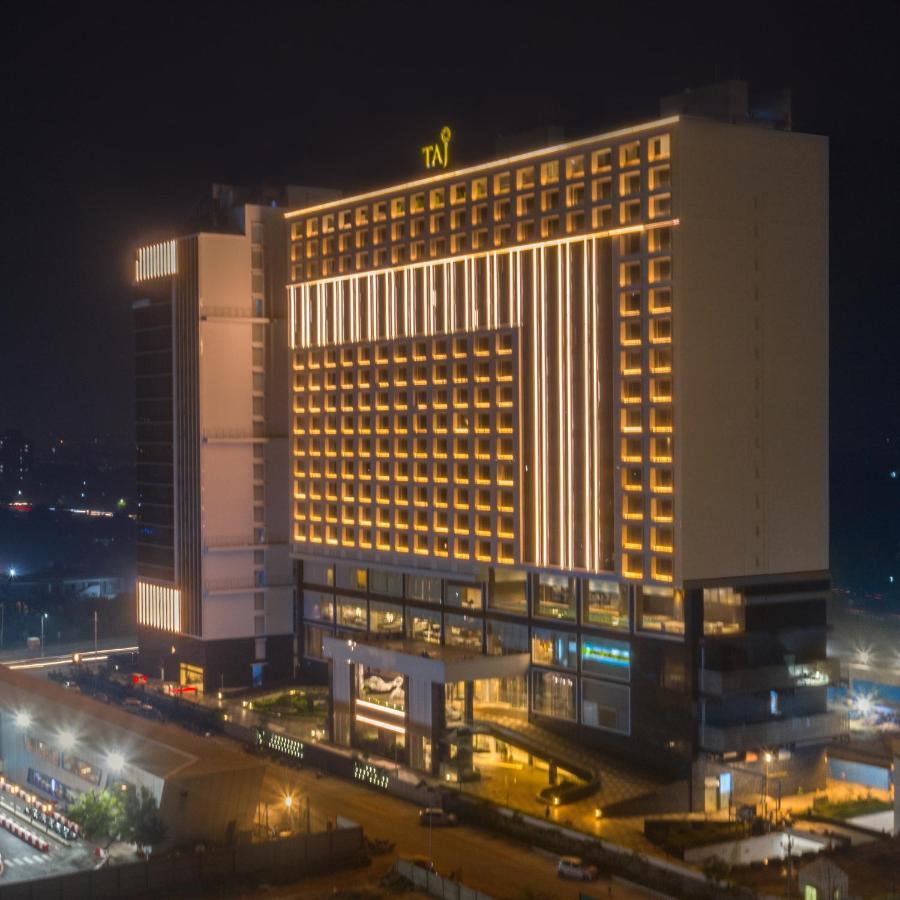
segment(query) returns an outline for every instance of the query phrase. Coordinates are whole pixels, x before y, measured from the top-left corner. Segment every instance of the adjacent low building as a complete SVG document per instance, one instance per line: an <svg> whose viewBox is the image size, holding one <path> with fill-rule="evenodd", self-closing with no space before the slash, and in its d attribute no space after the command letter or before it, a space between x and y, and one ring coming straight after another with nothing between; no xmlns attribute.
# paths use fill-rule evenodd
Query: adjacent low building
<svg viewBox="0 0 900 900"><path fill-rule="evenodd" d="M34 791L37 796L59 804L61 810L88 791L147 788L156 799L168 830L167 840L177 843L196 840L221 841L252 826L265 768L261 761L175 727L162 725L67 690L56 684L0 666L0 756L5 777Z"/></svg>

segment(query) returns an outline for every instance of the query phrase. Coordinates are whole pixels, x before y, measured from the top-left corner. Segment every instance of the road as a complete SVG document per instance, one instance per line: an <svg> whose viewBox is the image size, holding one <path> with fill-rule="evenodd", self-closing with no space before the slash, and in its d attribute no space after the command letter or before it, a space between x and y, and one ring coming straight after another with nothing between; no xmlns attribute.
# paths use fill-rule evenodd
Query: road
<svg viewBox="0 0 900 900"><path fill-rule="evenodd" d="M438 873L456 872L463 883L481 890L493 897L520 900L525 897L578 898L581 891L592 897L641 898L653 896L639 889L610 883L606 878L590 886L562 881L556 875L556 857L472 827L460 826L432 830L433 856ZM361 824L369 838L389 838L397 844L395 854L376 857L372 865L376 874L387 870L397 856L428 856L428 829L419 825L416 807L389 795L331 776L316 778L315 773L270 763L265 780L262 800L270 804L270 824L277 826L274 809L284 810L283 797L293 792L295 808L305 810L306 798L310 797L313 830L325 819L335 820L337 814ZM359 881L342 872L331 879L319 878L307 888L344 887Z"/></svg>
<svg viewBox="0 0 900 900"><path fill-rule="evenodd" d="M51 841L50 852L42 853L4 829L0 828L0 851L4 864L4 872L0 879L0 887L7 884L57 875L94 866L94 861L91 855L91 848L80 842L70 848L64 847L55 841Z"/></svg>

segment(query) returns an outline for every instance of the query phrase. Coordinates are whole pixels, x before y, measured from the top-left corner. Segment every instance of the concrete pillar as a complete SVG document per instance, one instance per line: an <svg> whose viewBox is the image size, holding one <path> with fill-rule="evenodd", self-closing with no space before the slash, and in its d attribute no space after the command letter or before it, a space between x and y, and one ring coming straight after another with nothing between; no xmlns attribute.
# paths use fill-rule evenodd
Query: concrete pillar
<svg viewBox="0 0 900 900"><path fill-rule="evenodd" d="M464 682L464 719L467 724L471 724L474 719L474 684L470 681Z"/></svg>
<svg viewBox="0 0 900 900"><path fill-rule="evenodd" d="M556 785L558 782L558 768L556 763L550 762L548 770L548 779L550 785Z"/></svg>

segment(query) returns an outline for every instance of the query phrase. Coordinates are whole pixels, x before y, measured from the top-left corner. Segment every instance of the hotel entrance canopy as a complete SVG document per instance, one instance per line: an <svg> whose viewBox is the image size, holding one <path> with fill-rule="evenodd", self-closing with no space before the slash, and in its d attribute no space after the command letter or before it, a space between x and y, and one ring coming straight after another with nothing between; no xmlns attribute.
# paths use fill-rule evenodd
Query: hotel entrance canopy
<svg viewBox="0 0 900 900"><path fill-rule="evenodd" d="M442 646L406 639L374 639L371 635L361 636L360 641L326 637L323 642L324 655L335 663L356 664L409 677L412 681L445 684L491 678L506 678L526 675L530 662L530 655L526 653L502 655L486 655L465 648Z"/></svg>

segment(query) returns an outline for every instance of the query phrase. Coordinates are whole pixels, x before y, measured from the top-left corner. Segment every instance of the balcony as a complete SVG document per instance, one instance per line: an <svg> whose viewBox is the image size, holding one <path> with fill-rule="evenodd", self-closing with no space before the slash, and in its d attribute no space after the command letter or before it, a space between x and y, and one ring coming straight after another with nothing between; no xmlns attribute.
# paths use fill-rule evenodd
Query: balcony
<svg viewBox="0 0 900 900"><path fill-rule="evenodd" d="M770 666L726 671L720 671L709 669L699 669L699 689L702 694L718 697L729 694L771 690L793 687L824 687L831 683L830 671L832 667L828 660L823 659L811 662L787 665Z"/></svg>
<svg viewBox="0 0 900 900"><path fill-rule="evenodd" d="M699 740L701 748L713 752L738 752L763 748L772 748L798 742L827 742L848 730L847 714L830 712L825 713L787 718L763 722L721 727L701 725L699 731Z"/></svg>
<svg viewBox="0 0 900 900"><path fill-rule="evenodd" d="M293 584L290 580L280 579L276 582L267 581L261 584L251 577L237 577L225 578L209 578L204 581L204 595L216 595L255 592L269 590L275 588L293 588Z"/></svg>
<svg viewBox="0 0 900 900"><path fill-rule="evenodd" d="M286 535L260 534L251 531L242 534L232 535L217 535L207 536L204 540L204 552L229 551L251 549L257 549L287 544L288 540Z"/></svg>

